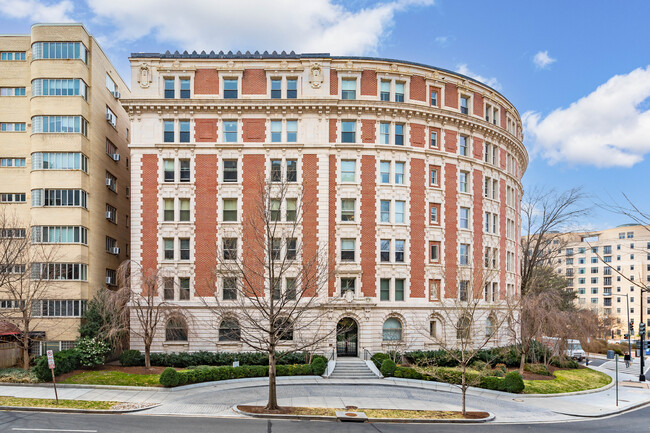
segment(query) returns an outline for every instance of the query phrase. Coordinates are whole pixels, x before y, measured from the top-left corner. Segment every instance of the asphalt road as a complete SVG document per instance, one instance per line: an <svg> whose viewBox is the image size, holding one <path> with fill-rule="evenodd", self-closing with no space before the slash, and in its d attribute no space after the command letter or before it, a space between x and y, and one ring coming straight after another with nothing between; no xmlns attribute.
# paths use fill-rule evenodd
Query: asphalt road
<svg viewBox="0 0 650 433"><path fill-rule="evenodd" d="M328 421L297 421L281 420L273 421L253 419L131 415L97 415L59 414L35 412L0 412L0 432L63 433L138 433L144 432L167 433L249 433L303 433L307 431L311 433L347 432L352 433L399 433L462 432L466 431L495 433L534 432L558 432L587 433L620 431L621 426L625 426L625 431L646 432L649 428L650 406L613 417L557 423L533 424L502 424L494 423L467 425L441 424L406 424L374 423L357 424Z"/></svg>

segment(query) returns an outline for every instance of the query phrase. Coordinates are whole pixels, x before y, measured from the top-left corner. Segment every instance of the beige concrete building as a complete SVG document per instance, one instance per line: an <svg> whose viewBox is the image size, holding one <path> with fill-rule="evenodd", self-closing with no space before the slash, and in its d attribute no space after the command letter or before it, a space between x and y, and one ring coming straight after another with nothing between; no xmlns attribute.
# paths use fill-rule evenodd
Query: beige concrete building
<svg viewBox="0 0 650 433"><path fill-rule="evenodd" d="M555 264L559 273L566 276L570 286L577 292L578 307L595 309L605 318L611 318L611 338L620 338L627 332L628 304L629 297L629 318L634 320L636 333L639 322L644 319L650 327L650 295L641 293L641 286L650 286L650 227L631 224L597 232L567 233L568 243L560 253Z"/></svg>
<svg viewBox="0 0 650 433"><path fill-rule="evenodd" d="M47 349L67 348L77 336L80 319L88 301L99 288L116 284L115 272L121 262L129 257L129 120L119 101L119 97L129 97L129 90L96 41L81 24L38 24L31 27L31 35L0 35L0 205L6 212L17 215L32 243L50 244L56 249L55 262L39 270L53 281L46 299L34 306L36 316L40 316L37 335L43 339L32 348L36 355ZM0 308L12 308L6 301Z"/></svg>

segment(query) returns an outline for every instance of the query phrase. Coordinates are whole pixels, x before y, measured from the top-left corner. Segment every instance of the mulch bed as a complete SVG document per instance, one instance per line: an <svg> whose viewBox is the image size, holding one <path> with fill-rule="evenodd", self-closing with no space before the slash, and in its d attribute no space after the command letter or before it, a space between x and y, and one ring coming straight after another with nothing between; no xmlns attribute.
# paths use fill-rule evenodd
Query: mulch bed
<svg viewBox="0 0 650 433"><path fill-rule="evenodd" d="M327 412L332 412L329 416L333 416L334 411L339 410L345 410L341 408L337 409L331 408L311 408L289 407L281 407L276 410L268 410L263 406L239 405L236 407L243 412L247 413L256 414L281 415L306 415L306 412L314 411L312 415L318 415L323 416L327 414ZM475 411L468 411L464 418L467 419L483 419L488 417L490 413ZM446 419L451 414L458 416L460 415L460 411L430 411L433 412L438 412L438 416ZM372 411L372 409L359 409L350 407L350 410L362 412ZM428 419L423 417L414 417L411 419ZM441 419L435 416L431 419ZM415 412L426 412L424 411L412 411ZM368 418L373 418L370 414Z"/></svg>

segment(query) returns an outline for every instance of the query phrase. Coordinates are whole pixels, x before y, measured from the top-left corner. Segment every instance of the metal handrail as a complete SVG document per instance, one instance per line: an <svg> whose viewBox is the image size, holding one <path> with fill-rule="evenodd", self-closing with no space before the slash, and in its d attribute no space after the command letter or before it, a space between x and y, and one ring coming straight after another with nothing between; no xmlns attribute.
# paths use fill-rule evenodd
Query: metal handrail
<svg viewBox="0 0 650 433"><path fill-rule="evenodd" d="M368 349L364 348L363 351L363 357L364 361L367 361L371 359L372 355L370 351Z"/></svg>

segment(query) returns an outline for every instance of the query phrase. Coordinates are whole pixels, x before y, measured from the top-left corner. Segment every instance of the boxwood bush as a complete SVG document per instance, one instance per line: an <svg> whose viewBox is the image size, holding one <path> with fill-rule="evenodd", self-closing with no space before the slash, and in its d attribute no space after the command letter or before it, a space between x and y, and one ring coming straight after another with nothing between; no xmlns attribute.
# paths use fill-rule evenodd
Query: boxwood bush
<svg viewBox="0 0 650 433"><path fill-rule="evenodd" d="M140 351L136 350L126 350L122 352L119 358L120 364L125 367L138 366L143 366L145 361L144 356Z"/></svg>
<svg viewBox="0 0 650 433"><path fill-rule="evenodd" d="M395 363L395 362L390 359L385 359L382 363L380 369L381 374L385 377L392 377L397 367Z"/></svg>
<svg viewBox="0 0 650 433"><path fill-rule="evenodd" d="M200 351L198 352L158 353L151 353L151 362L152 366L159 366L185 368L192 366L204 365L209 366L224 366L231 365L235 361L239 361L240 365L268 365L268 354L260 352L216 352ZM304 364L309 362L310 354L307 352L298 352L288 353L278 352L278 365ZM130 350L123 353L124 357L120 356L120 361L123 366L144 366L144 355L138 356L135 352ZM313 355L312 360L320 356L321 355Z"/></svg>
<svg viewBox="0 0 650 433"><path fill-rule="evenodd" d="M466 381L473 384L478 387L486 389L516 393L522 392L525 386L520 374L516 371L508 373L505 378L494 376L483 376L479 378L479 373L474 371L468 371L466 374ZM442 367L437 368L435 375L422 374L413 368L398 366L394 372L394 377L442 382L456 385L460 385L462 380L462 372L456 368Z"/></svg>

